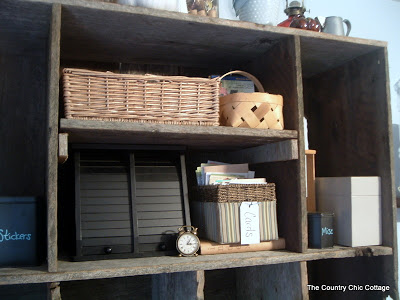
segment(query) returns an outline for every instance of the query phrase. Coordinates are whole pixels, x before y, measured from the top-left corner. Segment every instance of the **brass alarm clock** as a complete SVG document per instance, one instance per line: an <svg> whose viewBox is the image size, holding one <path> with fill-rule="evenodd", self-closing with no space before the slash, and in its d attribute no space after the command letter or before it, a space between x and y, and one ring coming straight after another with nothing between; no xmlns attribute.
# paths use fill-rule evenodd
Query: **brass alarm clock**
<svg viewBox="0 0 400 300"><path fill-rule="evenodd" d="M180 253L179 256L198 256L197 251L199 250L200 246L200 241L197 235L197 228L196 228L192 226L183 226L178 229L178 236L176 242L176 247L179 253Z"/></svg>

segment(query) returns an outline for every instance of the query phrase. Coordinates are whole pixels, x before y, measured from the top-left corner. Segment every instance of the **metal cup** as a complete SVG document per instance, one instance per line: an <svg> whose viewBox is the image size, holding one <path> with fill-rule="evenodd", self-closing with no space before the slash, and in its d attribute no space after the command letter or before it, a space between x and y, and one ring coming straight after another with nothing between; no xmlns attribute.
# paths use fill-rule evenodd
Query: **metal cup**
<svg viewBox="0 0 400 300"><path fill-rule="evenodd" d="M325 20L322 30L322 32L338 35L344 36L344 35L348 36L351 30L351 25L350 21L346 19L344 21L341 17L333 16L329 16L331 17L326 17ZM344 28L343 23L347 25L347 31L345 35L344 31Z"/></svg>

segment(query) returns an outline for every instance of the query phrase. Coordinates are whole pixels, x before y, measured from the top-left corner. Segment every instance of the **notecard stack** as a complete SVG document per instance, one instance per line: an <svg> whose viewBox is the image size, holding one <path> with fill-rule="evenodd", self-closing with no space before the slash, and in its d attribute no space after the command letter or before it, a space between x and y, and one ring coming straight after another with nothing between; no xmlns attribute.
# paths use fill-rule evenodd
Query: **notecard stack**
<svg viewBox="0 0 400 300"><path fill-rule="evenodd" d="M255 172L250 170L248 164L229 164L209 161L196 169L197 185L194 191L191 204L193 225L199 228L199 235L203 238L221 244L255 244L265 241L278 240L278 233L276 211L276 196L274 183L268 183L265 178L255 178Z"/></svg>

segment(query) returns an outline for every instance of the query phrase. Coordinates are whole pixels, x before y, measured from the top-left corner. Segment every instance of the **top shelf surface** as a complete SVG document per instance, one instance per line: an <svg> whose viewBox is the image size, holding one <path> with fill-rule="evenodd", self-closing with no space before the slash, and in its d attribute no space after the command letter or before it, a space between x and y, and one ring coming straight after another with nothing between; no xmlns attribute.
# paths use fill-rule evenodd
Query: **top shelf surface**
<svg viewBox="0 0 400 300"><path fill-rule="evenodd" d="M214 18L195 16L187 14L110 3L76 0L27 0L28 2L53 3L62 3L61 18L61 59L86 61L163 64L206 68L218 70L218 66L227 69L244 66L250 61L262 56L275 44L285 39L298 37L300 41L303 76L309 77L340 65L357 57L386 46L386 42L375 41L357 38L345 37L294 29Z"/></svg>

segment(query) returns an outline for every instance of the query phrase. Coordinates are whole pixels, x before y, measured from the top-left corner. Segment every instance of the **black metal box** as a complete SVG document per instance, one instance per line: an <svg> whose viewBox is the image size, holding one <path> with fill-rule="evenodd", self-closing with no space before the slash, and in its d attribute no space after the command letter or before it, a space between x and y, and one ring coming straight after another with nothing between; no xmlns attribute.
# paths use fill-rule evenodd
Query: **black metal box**
<svg viewBox="0 0 400 300"><path fill-rule="evenodd" d="M38 199L34 197L0 197L0 266L25 266L40 265L40 245L39 218Z"/></svg>
<svg viewBox="0 0 400 300"><path fill-rule="evenodd" d="M334 234L333 223L334 213L322 213L316 212L318 213L308 213L308 244L309 248L328 248L333 247L334 243Z"/></svg>

